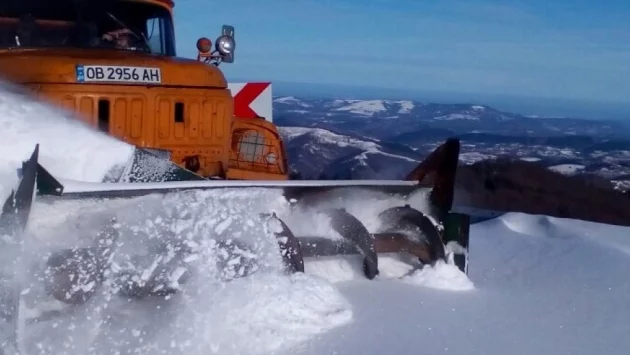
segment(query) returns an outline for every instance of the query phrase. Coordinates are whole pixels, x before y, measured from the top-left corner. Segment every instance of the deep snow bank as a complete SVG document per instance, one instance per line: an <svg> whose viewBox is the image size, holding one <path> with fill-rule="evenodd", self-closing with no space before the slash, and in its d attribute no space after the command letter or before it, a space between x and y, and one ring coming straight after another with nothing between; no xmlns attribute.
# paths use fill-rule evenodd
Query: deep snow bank
<svg viewBox="0 0 630 355"><path fill-rule="evenodd" d="M355 322L305 344L291 354L369 353L374 354L450 354L517 355L550 354L558 355L627 354L630 347L630 304L628 300L630 285L627 274L630 269L630 257L626 248L630 242L630 228L580 221L514 213L510 214L471 226L469 276L476 288L470 292L450 292L418 287L388 280L375 287L370 284L340 284L341 290L353 305Z"/></svg>
<svg viewBox="0 0 630 355"><path fill-rule="evenodd" d="M49 105L41 103L22 93L16 88L0 82L0 197L3 201L18 181L16 171L34 150L36 144L40 144L40 162L55 176L71 179L95 182L100 182L113 167L126 164L133 152L133 146L99 132L71 117L69 113Z"/></svg>

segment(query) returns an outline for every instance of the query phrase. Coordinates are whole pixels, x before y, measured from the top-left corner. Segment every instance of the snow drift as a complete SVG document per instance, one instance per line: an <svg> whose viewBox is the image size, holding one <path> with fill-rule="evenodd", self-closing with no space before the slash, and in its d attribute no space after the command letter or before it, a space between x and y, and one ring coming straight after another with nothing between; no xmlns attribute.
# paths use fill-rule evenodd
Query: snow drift
<svg viewBox="0 0 630 355"><path fill-rule="evenodd" d="M471 226L469 278L475 283L475 289L467 292L452 292L387 280L376 287L371 284L354 282L339 284L340 288L353 305L354 322L302 345L294 354L370 353L375 354L478 354L491 355L516 354L520 355L543 354L567 355L626 354L630 344L629 301L630 283L627 276L630 265L629 244L630 228L580 221L513 213Z"/></svg>

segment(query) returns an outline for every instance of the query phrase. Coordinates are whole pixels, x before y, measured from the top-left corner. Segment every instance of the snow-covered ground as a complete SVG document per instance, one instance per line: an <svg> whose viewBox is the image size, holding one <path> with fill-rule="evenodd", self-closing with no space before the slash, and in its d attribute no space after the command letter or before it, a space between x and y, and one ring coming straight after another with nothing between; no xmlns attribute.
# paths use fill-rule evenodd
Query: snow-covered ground
<svg viewBox="0 0 630 355"><path fill-rule="evenodd" d="M306 260L306 274L284 275L273 237L257 214L274 210L282 216L288 213L288 206L277 192L254 189L241 189L229 192L210 191L181 193L166 198L147 196L128 201L36 203L26 236L21 275L23 300L20 331L23 354L349 354L627 354L630 347L630 282L626 274L630 267L630 228L514 213L471 226L469 276L446 263L414 271L401 258L385 255L379 258L381 275L371 281L364 278L358 260L352 257ZM184 261L195 271L174 297L133 302L109 295L107 287L85 305L67 306L44 297L40 267L47 253L63 247L89 245L100 227L112 216L118 217L122 233L114 261L121 269L129 264L128 255L145 253L171 241L182 242L198 252ZM16 149L13 154L0 154L0 192L5 196L16 181L15 169L31 152L35 143L41 143L42 164L54 173L69 179L99 181L111 168L127 162L132 148L63 118L59 112L6 93L0 93L0 127L8 128L12 135L0 133L3 149ZM216 268L216 258L222 256L216 236L249 243L253 254L243 253L241 257L258 259L259 270L248 277L231 279L236 270ZM360 216L370 229L376 228L370 216L392 204L374 195L365 203L359 194L348 210ZM25 321L43 315L44 308L63 312L36 323ZM296 214L288 223L297 230L310 227ZM413 204L422 207L422 198Z"/></svg>
<svg viewBox="0 0 630 355"><path fill-rule="evenodd" d="M342 283L338 287L353 305L354 321L350 324L339 328L303 345L299 354L367 353L376 354L585 354L627 354L630 341L627 336L630 332L630 302L627 296L630 289L627 273L630 267L630 228L522 214L508 214L496 219L473 225L471 231L469 278L474 284L474 290L458 292L420 287L395 281L379 281L378 285L361 280Z"/></svg>

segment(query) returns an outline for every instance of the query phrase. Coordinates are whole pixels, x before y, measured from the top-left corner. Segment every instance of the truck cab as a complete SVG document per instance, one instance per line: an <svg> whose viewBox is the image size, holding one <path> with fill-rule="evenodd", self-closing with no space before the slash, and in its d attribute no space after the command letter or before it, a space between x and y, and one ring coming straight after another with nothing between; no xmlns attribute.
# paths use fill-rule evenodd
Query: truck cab
<svg viewBox="0 0 630 355"><path fill-rule="evenodd" d="M175 163L207 178L240 179L286 179L288 175L283 145L275 125L261 117L253 119L234 116L234 102L225 77L218 65L233 62L235 45L234 28L224 25L222 33L215 42L203 37L197 42L198 54L197 59L179 58L176 53L173 13L174 3L170 0L2 0L0 4L0 79L24 87L39 99L63 107L79 119L99 130L134 145L164 153Z"/></svg>

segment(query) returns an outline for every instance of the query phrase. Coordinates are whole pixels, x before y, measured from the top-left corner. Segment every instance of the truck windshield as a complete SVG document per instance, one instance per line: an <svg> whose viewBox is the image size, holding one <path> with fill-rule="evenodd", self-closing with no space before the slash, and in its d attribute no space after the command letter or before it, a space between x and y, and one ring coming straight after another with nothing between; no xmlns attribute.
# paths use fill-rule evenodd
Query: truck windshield
<svg viewBox="0 0 630 355"><path fill-rule="evenodd" d="M156 5L139 1L115 0L0 0L0 48L111 48L120 50L139 51L161 55L175 56L174 32L171 15L168 10Z"/></svg>

